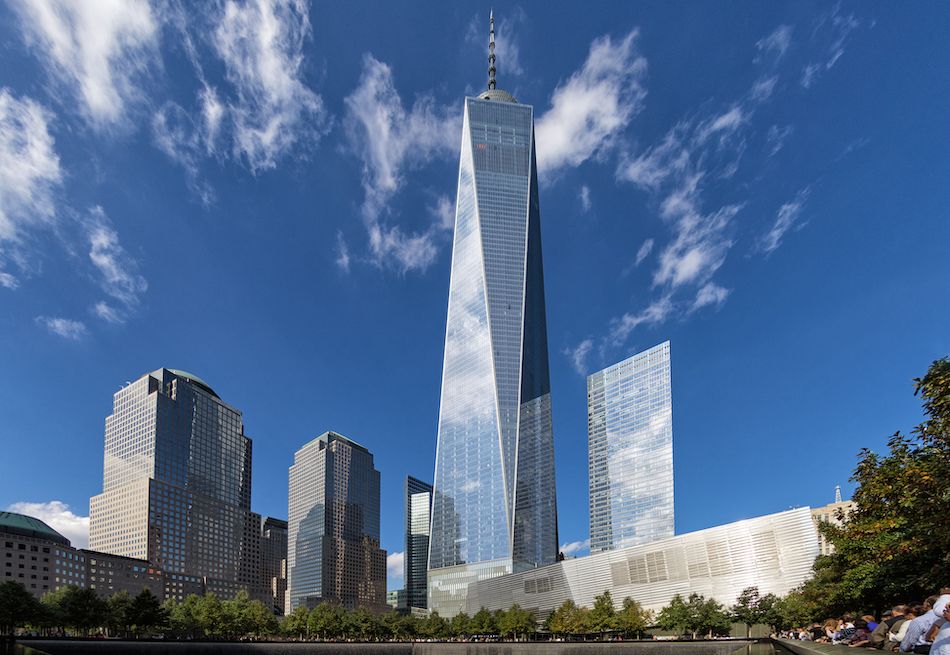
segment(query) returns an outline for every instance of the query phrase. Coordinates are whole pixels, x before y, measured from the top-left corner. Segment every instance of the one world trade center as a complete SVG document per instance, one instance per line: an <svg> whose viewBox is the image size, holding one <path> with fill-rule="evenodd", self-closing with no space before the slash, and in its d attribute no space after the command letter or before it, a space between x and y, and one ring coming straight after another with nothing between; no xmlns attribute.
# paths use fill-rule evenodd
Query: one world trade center
<svg viewBox="0 0 950 655"><path fill-rule="evenodd" d="M449 618L464 609L468 586L475 581L554 563L557 557L557 527L552 423L537 176L532 109L495 85L494 23L491 18L488 91L465 99L434 482L428 575L428 607Z"/></svg>

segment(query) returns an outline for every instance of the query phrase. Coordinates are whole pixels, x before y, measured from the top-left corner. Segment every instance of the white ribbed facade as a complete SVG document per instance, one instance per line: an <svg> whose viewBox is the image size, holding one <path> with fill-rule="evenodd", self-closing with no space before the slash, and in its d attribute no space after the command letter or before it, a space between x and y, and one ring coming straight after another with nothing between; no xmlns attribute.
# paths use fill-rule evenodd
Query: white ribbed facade
<svg viewBox="0 0 950 655"><path fill-rule="evenodd" d="M517 603L542 619L569 598L580 606L593 606L594 597L609 589L618 609L626 596L635 599L646 609L657 612L676 595L700 594L726 605L733 604L741 591L748 586L757 586L761 594L784 595L809 578L812 565L819 551L819 542L810 509L806 507L737 522L636 546L598 553L525 572L477 582L469 586L466 610L471 616L482 607L492 610L506 609Z"/></svg>

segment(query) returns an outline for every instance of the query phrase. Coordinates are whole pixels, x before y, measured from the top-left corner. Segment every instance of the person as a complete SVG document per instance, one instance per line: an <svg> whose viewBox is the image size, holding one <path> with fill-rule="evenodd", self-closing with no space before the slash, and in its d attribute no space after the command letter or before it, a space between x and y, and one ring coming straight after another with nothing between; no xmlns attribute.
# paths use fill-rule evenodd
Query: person
<svg viewBox="0 0 950 655"><path fill-rule="evenodd" d="M849 614L844 614L839 620L838 625L838 629L832 641L833 644L848 644L855 631L855 627L852 616Z"/></svg>
<svg viewBox="0 0 950 655"><path fill-rule="evenodd" d="M862 647L869 644L870 631L868 629L868 622L862 618L854 621L854 631L847 643L849 647Z"/></svg>
<svg viewBox="0 0 950 655"><path fill-rule="evenodd" d="M950 655L950 603L945 603L943 608L942 617L943 624L939 625L939 629L934 637L930 651L930 655ZM934 626L937 627L937 621Z"/></svg>
<svg viewBox="0 0 950 655"><path fill-rule="evenodd" d="M903 622L895 626L896 630L888 633L888 640L885 645L885 649L895 652L899 652L901 643L907 631L913 620L920 616L926 611L923 605L915 605L908 608L905 614Z"/></svg>
<svg viewBox="0 0 950 655"><path fill-rule="evenodd" d="M912 621L900 645L900 652L913 652L919 655L926 655L930 652L931 642L927 640L927 634L938 618L942 618L946 606L950 600L950 594L945 594L938 597L929 597L925 602L925 606L929 605L930 609Z"/></svg>
<svg viewBox="0 0 950 655"><path fill-rule="evenodd" d="M883 648L888 639L888 634L894 631L901 624L906 621L905 616L907 608L905 605L897 605L892 608L885 616L878 626L872 630L870 641L871 646L879 649Z"/></svg>

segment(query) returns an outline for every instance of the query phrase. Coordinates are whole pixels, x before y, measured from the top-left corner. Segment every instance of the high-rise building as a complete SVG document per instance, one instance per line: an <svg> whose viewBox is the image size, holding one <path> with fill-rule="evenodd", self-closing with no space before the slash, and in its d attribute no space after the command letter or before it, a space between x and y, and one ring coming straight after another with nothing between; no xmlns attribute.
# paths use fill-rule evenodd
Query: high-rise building
<svg viewBox="0 0 950 655"><path fill-rule="evenodd" d="M260 517L250 511L252 441L244 433L241 411L225 403L207 383L185 371L162 368L139 378L114 394L113 413L106 418L103 491L90 499L90 549L145 561L190 585L200 579L205 590L230 598L242 588L260 596Z"/></svg>
<svg viewBox="0 0 950 655"><path fill-rule="evenodd" d="M591 553L631 546L673 536L674 522L672 423L670 345L668 341L588 376L589 494Z"/></svg>
<svg viewBox="0 0 950 655"><path fill-rule="evenodd" d="M407 476L406 483L406 541L404 559L404 579L406 595L406 605L410 607L427 608L427 572L431 515L432 486L411 476Z"/></svg>
<svg viewBox="0 0 950 655"><path fill-rule="evenodd" d="M489 47L489 84L486 93L465 98L433 498L428 580L430 609L451 617L463 608L467 586L473 582L557 561L557 535L553 445L537 175L532 106L518 103L512 95L495 87L493 16Z"/></svg>
<svg viewBox="0 0 950 655"><path fill-rule="evenodd" d="M283 613L286 603L287 575L287 543L288 525L287 521L270 517L262 518L261 527L262 585L269 592L273 608L279 613Z"/></svg>
<svg viewBox="0 0 950 655"><path fill-rule="evenodd" d="M827 556L834 553L834 546L821 531L819 527L822 522L839 527L845 523L848 517L856 509L856 505L852 500L843 501L839 485L835 487L835 501L822 507L812 508L811 512L813 520L818 531L819 545L819 554Z"/></svg>
<svg viewBox="0 0 950 655"><path fill-rule="evenodd" d="M365 607L373 611L386 611L386 554L379 546L380 522L380 474L374 467L373 455L364 447L334 432L326 432L305 445L295 453L294 464L289 468L288 572L287 613L301 605L312 607L323 601L338 603L346 608Z"/></svg>

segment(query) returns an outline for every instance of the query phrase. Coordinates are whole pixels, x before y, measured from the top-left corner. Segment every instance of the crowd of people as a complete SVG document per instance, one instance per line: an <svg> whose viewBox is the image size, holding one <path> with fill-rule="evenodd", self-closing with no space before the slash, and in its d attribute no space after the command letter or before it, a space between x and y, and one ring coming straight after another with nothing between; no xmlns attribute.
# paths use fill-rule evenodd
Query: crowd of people
<svg viewBox="0 0 950 655"><path fill-rule="evenodd" d="M786 638L857 647L865 647L886 650L896 653L913 653L919 655L950 655L950 589L943 589L941 595L931 596L919 604L897 605L885 612L879 621L874 616L866 615L858 617L848 614L806 627L785 631L781 636Z"/></svg>

